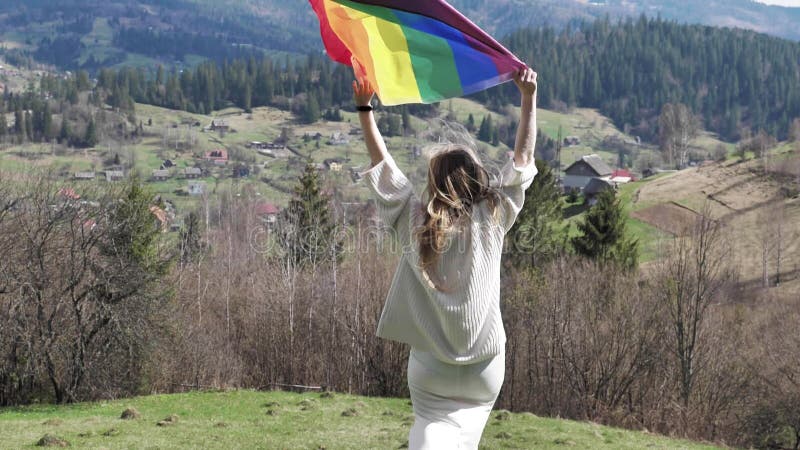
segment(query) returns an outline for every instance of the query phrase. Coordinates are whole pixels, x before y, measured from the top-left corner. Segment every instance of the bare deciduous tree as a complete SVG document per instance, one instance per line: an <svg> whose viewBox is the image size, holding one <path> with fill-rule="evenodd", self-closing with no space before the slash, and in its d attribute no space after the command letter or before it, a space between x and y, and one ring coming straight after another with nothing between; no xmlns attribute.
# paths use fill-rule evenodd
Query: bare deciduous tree
<svg viewBox="0 0 800 450"><path fill-rule="evenodd" d="M700 126L699 120L686 105L668 103L663 106L659 119L659 139L661 150L665 153L670 164L683 167L688 163L687 159L691 143L697 136L699 132Z"/></svg>
<svg viewBox="0 0 800 450"><path fill-rule="evenodd" d="M711 351L707 345L706 339L709 310L715 302L721 301L727 284L734 278L730 261L731 255L730 246L726 245L721 224L709 217L709 208L705 209L697 221L689 238L676 239L670 243L664 259L659 262L655 283L658 288L656 294L668 310L671 330L670 350L678 362L678 380L680 388L680 399L682 407L687 410L690 404L697 375L704 368L704 359L708 358Z"/></svg>
<svg viewBox="0 0 800 450"><path fill-rule="evenodd" d="M153 321L167 297L155 291L157 277L165 267L156 242L157 228L149 210L149 200L124 189L88 190L82 200L73 191L52 181L48 174L35 174L20 183L5 203L14 205L0 217L0 245L3 249L0 304L6 313L0 326L3 334L0 347L0 379L9 381L0 393L0 404L40 398L51 398L58 403L93 397L96 389L105 392L136 392L138 379L134 374L146 369L139 359L157 339Z"/></svg>

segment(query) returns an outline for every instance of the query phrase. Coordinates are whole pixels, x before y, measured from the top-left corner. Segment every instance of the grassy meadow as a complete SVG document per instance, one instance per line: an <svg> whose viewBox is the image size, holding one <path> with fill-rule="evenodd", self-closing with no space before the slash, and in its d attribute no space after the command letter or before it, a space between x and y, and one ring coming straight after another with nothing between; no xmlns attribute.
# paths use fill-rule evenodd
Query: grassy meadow
<svg viewBox="0 0 800 450"><path fill-rule="evenodd" d="M153 449L216 448L241 449L405 449L413 415L408 399L399 398L372 398L333 393L315 393L261 392L241 390L222 392L195 392L183 394L157 395L118 400L60 406L48 405L0 409L0 433L3 449L35 448L38 441L47 434L67 442L73 448ZM641 432L605 427L597 424L538 417L530 413L514 414L495 410L487 424L481 444L481 449L558 449L562 448L597 449L711 449L716 447ZM124 420L119 417L126 408L134 408L140 415L137 419Z"/></svg>

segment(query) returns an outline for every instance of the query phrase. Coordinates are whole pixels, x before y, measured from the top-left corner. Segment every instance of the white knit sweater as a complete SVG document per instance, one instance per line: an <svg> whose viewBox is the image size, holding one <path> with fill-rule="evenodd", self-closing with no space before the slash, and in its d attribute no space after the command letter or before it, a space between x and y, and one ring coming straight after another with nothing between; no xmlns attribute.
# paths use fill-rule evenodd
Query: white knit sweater
<svg viewBox="0 0 800 450"><path fill-rule="evenodd" d="M441 254L435 272L447 288L445 293L431 286L419 268L419 248L412 233L422 222L422 207L409 181L390 156L361 174L377 199L378 213L386 226L395 234L403 254L395 273L379 323L377 333L379 337L406 343L417 349L434 353L439 360L453 364L470 364L487 359L503 351L506 339L499 307L501 255L504 237L513 224L524 202L524 192L530 185L537 172L534 162L518 169L511 159L505 164L498 179L493 182L501 197L496 215L492 216L486 200L473 207L471 224L452 236L448 248Z"/></svg>

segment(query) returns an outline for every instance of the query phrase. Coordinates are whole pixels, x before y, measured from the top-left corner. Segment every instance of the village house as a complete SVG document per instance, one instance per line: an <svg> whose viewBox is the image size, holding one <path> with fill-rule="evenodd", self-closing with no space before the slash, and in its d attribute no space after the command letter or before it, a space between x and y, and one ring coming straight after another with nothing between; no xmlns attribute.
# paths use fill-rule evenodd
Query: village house
<svg viewBox="0 0 800 450"><path fill-rule="evenodd" d="M564 177L562 181L563 189L568 192L576 190L582 192L593 178L598 178L610 180L613 170L603 161L601 157L595 154L583 156L567 168L566 168Z"/></svg>
<svg viewBox="0 0 800 450"><path fill-rule="evenodd" d="M187 186L187 190L189 194L195 196L203 195L205 193L206 183L202 181L189 181Z"/></svg>
<svg viewBox="0 0 800 450"><path fill-rule="evenodd" d="M591 179L587 185L583 189L583 193L587 203L590 205L594 205L597 201L597 195L607 190L614 190L615 187L610 180L596 177Z"/></svg>
<svg viewBox="0 0 800 450"><path fill-rule="evenodd" d="M229 123L225 120L221 119L213 119L209 127L209 130L214 131L226 132L230 131L230 127Z"/></svg>
<svg viewBox="0 0 800 450"><path fill-rule="evenodd" d="M611 176L610 181L616 185L629 183L630 182L637 181L633 175L629 170L625 169L617 169L613 171Z"/></svg>
<svg viewBox="0 0 800 450"><path fill-rule="evenodd" d="M346 145L350 143L349 139L346 134L339 132L334 132L326 143L329 145L339 146L337 145Z"/></svg>
<svg viewBox="0 0 800 450"><path fill-rule="evenodd" d="M233 168L232 172L232 176L235 178L244 178L249 176L250 174L250 169L247 165L243 164L238 164Z"/></svg>
<svg viewBox="0 0 800 450"><path fill-rule="evenodd" d="M246 145L249 148L260 150L276 150L285 148L285 144L276 142L268 142L252 141Z"/></svg>
<svg viewBox="0 0 800 450"><path fill-rule="evenodd" d="M185 178L189 179L193 179L198 178L202 176L202 171L200 168L194 167L188 167L184 169L183 173Z"/></svg>
<svg viewBox="0 0 800 450"><path fill-rule="evenodd" d="M273 226L277 221L278 215L280 211L277 206L271 203L265 202L261 202L256 204L254 208L254 214L264 223L269 227Z"/></svg>
<svg viewBox="0 0 800 450"><path fill-rule="evenodd" d="M125 176L123 171L121 170L108 170L104 172L106 180L106 181L110 182L123 180Z"/></svg>
<svg viewBox="0 0 800 450"><path fill-rule="evenodd" d="M216 165L225 165L228 160L228 154L226 149L217 149L206 153L204 157L206 161L212 162Z"/></svg>
<svg viewBox="0 0 800 450"><path fill-rule="evenodd" d="M95 179L96 175L95 172L76 172L73 178L77 180L91 180Z"/></svg>
<svg viewBox="0 0 800 450"><path fill-rule="evenodd" d="M340 172L343 167L345 160L344 158L328 158L323 161L323 164L327 170L335 172Z"/></svg>
<svg viewBox="0 0 800 450"><path fill-rule="evenodd" d="M165 169L155 169L152 171L152 175L151 177L153 181L164 181L170 178L170 171Z"/></svg>

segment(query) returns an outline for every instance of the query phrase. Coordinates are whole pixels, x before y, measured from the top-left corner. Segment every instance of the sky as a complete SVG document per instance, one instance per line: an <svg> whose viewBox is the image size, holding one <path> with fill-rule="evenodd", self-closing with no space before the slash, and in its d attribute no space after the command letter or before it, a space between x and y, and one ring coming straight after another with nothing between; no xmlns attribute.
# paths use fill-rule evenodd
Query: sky
<svg viewBox="0 0 800 450"><path fill-rule="evenodd" d="M755 0L759 2L767 4L784 6L793 7L800 7L800 0Z"/></svg>

